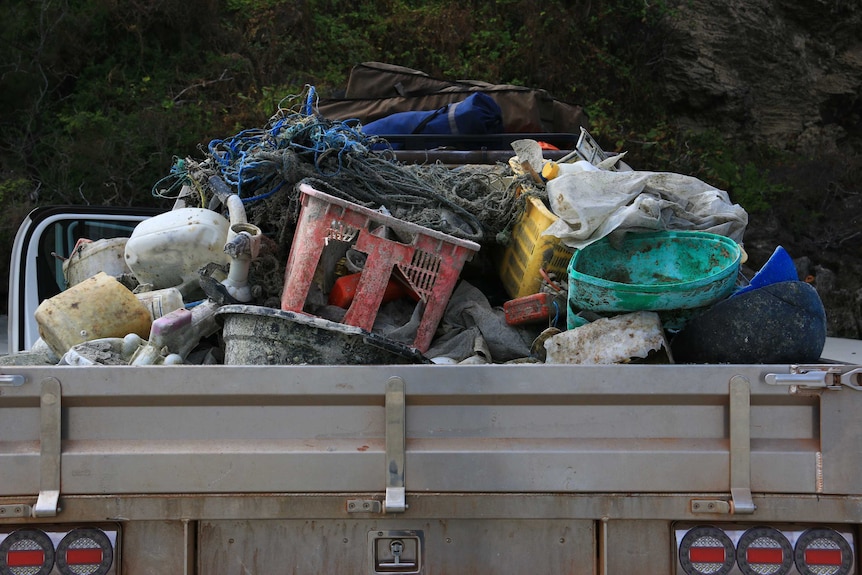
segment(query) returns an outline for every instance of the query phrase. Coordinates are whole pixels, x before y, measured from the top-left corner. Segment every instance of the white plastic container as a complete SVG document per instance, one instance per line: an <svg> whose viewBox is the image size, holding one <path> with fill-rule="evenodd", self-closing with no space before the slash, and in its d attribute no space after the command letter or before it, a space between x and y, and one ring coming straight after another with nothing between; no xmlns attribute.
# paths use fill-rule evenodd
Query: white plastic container
<svg viewBox="0 0 862 575"><path fill-rule="evenodd" d="M182 295L178 289L174 287L138 293L134 294L147 308L153 321L173 311L179 309L184 308L185 304Z"/></svg>
<svg viewBox="0 0 862 575"><path fill-rule="evenodd" d="M148 310L129 290L113 277L100 272L51 298L44 300L35 311L40 336L57 356L61 357L74 345L95 339L114 337L124 337L131 332L148 339L152 322Z"/></svg>
<svg viewBox="0 0 862 575"><path fill-rule="evenodd" d="M185 295L198 288L199 269L212 261L225 266L230 262L229 256L223 252L229 230L229 220L217 212L201 208L181 208L152 217L137 225L125 246L125 261L140 284L150 284L154 290L175 287Z"/></svg>
<svg viewBox="0 0 862 575"><path fill-rule="evenodd" d="M119 276L130 271L124 260L124 251L128 238L121 237L93 241L85 238L79 239L68 258L62 264L63 272L67 287L71 287L89 278L102 271L111 276Z"/></svg>
<svg viewBox="0 0 862 575"><path fill-rule="evenodd" d="M587 161L582 160L572 163L558 163L554 161L549 161L545 163L542 169L542 177L546 180L550 180L564 174L568 173L590 171L598 171L599 168Z"/></svg>

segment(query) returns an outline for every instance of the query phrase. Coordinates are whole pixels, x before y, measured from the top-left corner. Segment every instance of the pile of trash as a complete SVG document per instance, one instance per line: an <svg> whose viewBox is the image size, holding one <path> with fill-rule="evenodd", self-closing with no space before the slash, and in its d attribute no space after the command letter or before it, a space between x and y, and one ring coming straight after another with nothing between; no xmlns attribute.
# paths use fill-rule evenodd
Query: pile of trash
<svg viewBox="0 0 862 575"><path fill-rule="evenodd" d="M59 365L152 365L219 364L252 365L567 363L793 363L817 361L825 343L825 313L813 286L798 280L792 259L779 245L769 262L749 281L740 270L746 257L742 244L748 214L724 192L690 176L632 170L619 155L605 154L584 129L573 152L550 161L536 139L514 140L509 163L492 165L407 164L398 161L383 136L367 134L358 121L325 119L317 112L313 87L277 111L264 127L210 142L206 157L177 159L168 176L154 185L153 194L173 202L172 209L138 224L129 238L81 239L64 264L68 289L42 303L35 313L41 337L32 351Z"/></svg>

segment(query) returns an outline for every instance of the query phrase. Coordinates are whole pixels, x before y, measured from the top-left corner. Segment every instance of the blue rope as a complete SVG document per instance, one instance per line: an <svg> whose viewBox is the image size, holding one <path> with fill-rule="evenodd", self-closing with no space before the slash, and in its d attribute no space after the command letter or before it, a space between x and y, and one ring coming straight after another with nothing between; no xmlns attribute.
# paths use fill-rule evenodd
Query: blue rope
<svg viewBox="0 0 862 575"><path fill-rule="evenodd" d="M210 140L207 149L216 169L227 184L236 188L236 193L243 202L248 203L267 198L282 188L283 182L276 184L281 166L271 153L286 150L292 151L313 165L319 175L329 177L338 176L351 156L365 155L379 139L375 136L366 136L358 119L331 121L315 115L317 91L313 86L307 86L307 92L300 105L286 113L280 108L279 114L271 119L265 128L245 129L230 137ZM171 171L170 175L160 180L154 188L171 178L181 180L187 177L182 164L178 162Z"/></svg>
<svg viewBox="0 0 862 575"><path fill-rule="evenodd" d="M244 204L253 202L265 199L271 196L280 190L283 186L285 182L281 181L275 188L268 192L253 197L247 198L241 198L241 200Z"/></svg>
<svg viewBox="0 0 862 575"><path fill-rule="evenodd" d="M316 93L316 89L312 86L310 86L308 92L306 100L305 115L309 116L313 115L314 100Z"/></svg>
<svg viewBox="0 0 862 575"><path fill-rule="evenodd" d="M246 203L268 197L281 188L281 183L269 192L253 195L260 189L268 185L278 171L272 160L259 159L260 153L289 149L301 154L310 156L319 175L330 177L338 175L350 155L368 153L371 143L377 138L363 134L359 121L355 119L331 122L313 115L316 93L315 87L309 87L302 113L293 113L273 120L266 129L246 129L229 138L210 140L208 150L223 178L228 184L236 187L238 196ZM335 152L336 170L325 171L321 164L323 159L329 157Z"/></svg>

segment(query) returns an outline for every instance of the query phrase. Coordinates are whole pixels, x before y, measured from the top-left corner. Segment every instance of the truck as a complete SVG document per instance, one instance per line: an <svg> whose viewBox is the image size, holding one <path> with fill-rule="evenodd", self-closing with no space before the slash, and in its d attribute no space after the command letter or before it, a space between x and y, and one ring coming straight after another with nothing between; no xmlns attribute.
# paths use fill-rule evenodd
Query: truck
<svg viewBox="0 0 862 575"><path fill-rule="evenodd" d="M701 575L711 574L860 575L859 545L862 522L862 366L824 357L821 362L801 365L667 364L562 365L540 364L420 365L172 365L118 366L0 365L0 575L57 575L440 574ZM9 352L26 351L40 335L32 316L39 302L62 290L57 254L69 253L78 238L127 236L151 212L76 206L38 209L21 226L12 251L8 332Z"/></svg>

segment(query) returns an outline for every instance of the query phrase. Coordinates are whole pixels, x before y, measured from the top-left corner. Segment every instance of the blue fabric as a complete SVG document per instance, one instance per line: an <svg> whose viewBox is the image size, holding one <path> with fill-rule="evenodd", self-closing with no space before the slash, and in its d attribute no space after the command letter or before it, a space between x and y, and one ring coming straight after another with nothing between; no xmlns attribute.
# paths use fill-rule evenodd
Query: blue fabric
<svg viewBox="0 0 862 575"><path fill-rule="evenodd" d="M478 91L460 102L447 105L437 110L425 111L412 111L395 113L362 126L363 133L370 135L405 134L452 134L456 135L485 134L497 134L503 131L502 112L498 104L489 96ZM427 120L426 125L421 124Z"/></svg>

